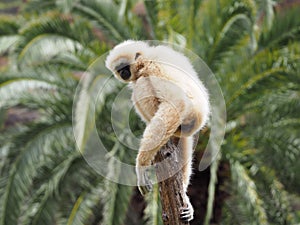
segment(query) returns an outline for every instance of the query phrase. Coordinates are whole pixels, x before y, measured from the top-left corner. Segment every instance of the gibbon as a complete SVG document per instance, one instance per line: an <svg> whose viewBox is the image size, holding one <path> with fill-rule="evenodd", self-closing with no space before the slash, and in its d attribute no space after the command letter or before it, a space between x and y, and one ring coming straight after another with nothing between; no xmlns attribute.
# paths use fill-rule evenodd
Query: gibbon
<svg viewBox="0 0 300 225"><path fill-rule="evenodd" d="M132 101L137 113L146 124L142 139L140 143L136 164L137 181L140 192L144 195L151 190L152 186L147 176L145 168L150 165L156 154L167 142L172 136L180 137L183 150L183 181L184 193L186 193L189 182L191 174L191 170L193 146L193 135L204 127L208 120L210 112L208 92L198 77L196 72L187 57L167 46L162 45L152 46L145 42L128 40L114 47L107 56L105 64L108 69L112 71L116 78L123 82L129 83L132 89ZM186 201L188 206L180 215L181 219L189 221L193 218L193 208L187 195L185 194Z"/></svg>

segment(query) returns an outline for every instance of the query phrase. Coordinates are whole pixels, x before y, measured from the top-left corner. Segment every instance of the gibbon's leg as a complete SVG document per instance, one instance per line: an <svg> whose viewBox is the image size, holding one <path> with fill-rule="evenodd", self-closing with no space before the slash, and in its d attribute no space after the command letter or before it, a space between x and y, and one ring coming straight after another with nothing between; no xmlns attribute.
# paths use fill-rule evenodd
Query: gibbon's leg
<svg viewBox="0 0 300 225"><path fill-rule="evenodd" d="M184 191L187 192L187 188L189 184L190 179L192 172L192 164L193 146L193 137L191 136L189 137L182 137L180 138L181 148L183 152L182 163L183 179L183 183Z"/></svg>
<svg viewBox="0 0 300 225"><path fill-rule="evenodd" d="M137 181L140 192L144 195L150 191L152 186L147 176L146 171L147 166L151 166L151 162L154 158L156 154L160 149L167 142L177 129L180 124L180 112L177 110L183 107L177 107L167 102L162 102L154 116L150 121L145 130L141 142L136 164Z"/></svg>
<svg viewBox="0 0 300 225"><path fill-rule="evenodd" d="M194 210L190 202L189 198L186 194L192 172L192 164L193 144L193 138L194 137L191 136L187 137L181 137L180 141L182 152L183 150L182 161L183 165L182 169L183 173L183 180L184 196L185 202L187 206L181 209L181 211L180 218L185 221L189 221L193 219Z"/></svg>

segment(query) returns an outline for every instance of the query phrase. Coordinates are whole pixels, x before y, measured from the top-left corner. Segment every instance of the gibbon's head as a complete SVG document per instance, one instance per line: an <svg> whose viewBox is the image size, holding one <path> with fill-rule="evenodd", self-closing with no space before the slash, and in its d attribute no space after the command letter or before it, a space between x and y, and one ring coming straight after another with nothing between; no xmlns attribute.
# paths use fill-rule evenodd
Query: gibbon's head
<svg viewBox="0 0 300 225"><path fill-rule="evenodd" d="M146 43L141 41L135 41L129 40L121 43L113 48L110 52L106 59L106 60L105 64L108 69L111 70L118 79L124 82L128 82L132 81L136 79L134 72L133 74L132 65L135 63L136 59L140 57L145 55L151 47Z"/></svg>
<svg viewBox="0 0 300 225"><path fill-rule="evenodd" d="M134 66L137 61L149 60L154 61L167 65L172 65L176 68L181 68L179 69L183 71L190 76L194 77L194 81L198 82L198 76L192 65L187 57L180 52L176 51L172 48L168 46L163 45L151 46L147 43L143 41L138 41L128 40L119 44L112 49L106 59L105 64L107 68L113 72L116 78L124 82L128 82L133 81L137 79L137 74L135 74Z"/></svg>

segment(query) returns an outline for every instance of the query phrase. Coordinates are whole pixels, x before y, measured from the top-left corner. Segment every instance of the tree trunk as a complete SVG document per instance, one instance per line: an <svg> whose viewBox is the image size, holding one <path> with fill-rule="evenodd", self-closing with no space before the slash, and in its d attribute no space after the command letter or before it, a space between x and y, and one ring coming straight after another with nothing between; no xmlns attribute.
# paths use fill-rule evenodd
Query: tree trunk
<svg viewBox="0 0 300 225"><path fill-rule="evenodd" d="M179 138L172 138L158 153L155 158L154 162L156 166L156 175L159 182L159 187L162 209L162 217L164 225L189 225L189 223L181 220L180 217L181 208L187 207L183 197L186 193L183 193L183 177L181 168L181 164L178 159L182 158L182 150L180 149ZM175 175L173 171L179 171ZM163 179L167 175L168 179ZM165 163L158 163L162 161Z"/></svg>

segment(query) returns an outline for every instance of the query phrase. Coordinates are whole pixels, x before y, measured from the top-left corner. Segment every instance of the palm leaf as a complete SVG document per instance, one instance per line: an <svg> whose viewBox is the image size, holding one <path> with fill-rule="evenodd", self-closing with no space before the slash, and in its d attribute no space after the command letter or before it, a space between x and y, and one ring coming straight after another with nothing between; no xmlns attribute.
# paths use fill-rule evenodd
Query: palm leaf
<svg viewBox="0 0 300 225"><path fill-rule="evenodd" d="M76 56L77 51L81 54L86 54L90 56L95 56L87 50L82 50L84 49L82 45L67 38L55 35L49 34L50 35L45 34L36 37L24 47L25 48L21 51L18 59L21 67L30 66L35 66L52 63L61 63L70 66L79 70L85 70L87 66L82 62L80 58Z"/></svg>
<svg viewBox="0 0 300 225"><path fill-rule="evenodd" d="M78 13L90 19L95 21L95 25L102 31L106 33L107 37L116 42L120 42L124 40L129 39L129 35L126 30L126 26L123 22L118 19L118 11L116 7L113 2L107 3L109 2L102 2L82 0L74 5L74 12Z"/></svg>
<svg viewBox="0 0 300 225"><path fill-rule="evenodd" d="M56 223L59 225L65 225L69 223L99 223L101 218L102 206L101 201L98 200L102 198L103 189L101 190L101 186L103 187L103 179L86 161L80 154L79 157L75 158L70 165L67 172L58 189L59 193L55 195L55 201L58 205L58 207L53 215L56 219ZM78 179L79 176L82 179Z"/></svg>
<svg viewBox="0 0 300 225"><path fill-rule="evenodd" d="M24 10L26 12L32 12L32 11L40 13L41 12L55 8L57 0L30 0L26 5L25 3Z"/></svg>
<svg viewBox="0 0 300 225"><path fill-rule="evenodd" d="M77 89L75 97L74 112L73 118L74 124L74 129L76 140L78 144L80 151L85 152L85 145L93 133L95 129L95 105L97 105L97 112L101 112L105 102L105 98L110 94L116 90L118 83L114 80L107 76L109 73L102 63L104 63L101 59L94 62L89 71L83 79ZM100 89L102 94L98 96Z"/></svg>
<svg viewBox="0 0 300 225"><path fill-rule="evenodd" d="M83 225L87 223L93 215L94 214L93 210L99 203L104 189L103 184L104 186L103 182L98 182L98 184L90 189L89 192L83 192L78 198L73 208L67 221L67 225Z"/></svg>
<svg viewBox="0 0 300 225"><path fill-rule="evenodd" d="M83 46L88 46L95 38L91 25L87 21L80 18L74 18L74 23L70 21L73 19L67 16L63 16L55 12L52 12L46 15L41 16L39 20L35 20L31 22L26 23L24 27L19 32L22 38L18 44L18 51L25 51L26 48L39 40L45 39L49 36L50 38L55 37L58 39L65 40L64 42L69 42L68 46L70 47L70 43L73 42L74 47L81 46L81 54L85 53L86 54L92 52L86 47L83 51ZM49 43L44 43L43 50L48 49L54 46L47 46L47 44L51 44L51 39ZM59 52L57 46L56 48L56 52ZM83 32L78 32L79 29ZM60 52L63 52L63 48ZM60 46L62 47L66 45Z"/></svg>
<svg viewBox="0 0 300 225"><path fill-rule="evenodd" d="M105 190L102 197L103 205L103 216L102 223L109 225L122 225L126 215L126 210L127 210L131 195L133 191L133 187L127 186L107 180L106 180L104 186ZM109 174L106 176L110 177L113 176L115 180L121 180L123 175L123 171L121 169L121 164L116 164L114 157L118 157L118 160L124 161L124 158L127 158L128 156L125 149L121 147L119 143L117 142L114 148L117 149L114 151L113 149L111 153L116 153L113 155L109 154L110 159L108 164L109 168Z"/></svg>
<svg viewBox="0 0 300 225"><path fill-rule="evenodd" d="M73 68L67 68L63 66L59 67L56 65L44 65L40 67L29 68L25 68L21 71L16 69L12 69L5 71L3 71L0 77L0 85L3 87L17 81L31 81L35 82L35 81L47 83L48 85L53 87L52 89L58 88L65 91L72 90L77 86L77 80L79 79L74 76Z"/></svg>
<svg viewBox="0 0 300 225"><path fill-rule="evenodd" d="M262 166L257 173L256 178L263 182L257 182L258 188L262 194L262 196L266 205L267 212L269 220L270 221L275 224L295 224L296 222L294 216L291 211L291 207L288 195L282 184L278 181L275 175L274 171L270 170L267 168Z"/></svg>
<svg viewBox="0 0 300 225"><path fill-rule="evenodd" d="M299 70L298 64L299 50L299 46L296 44L291 44L285 48L274 51L263 51L256 55L251 62L243 62L244 67L242 67L240 71L231 74L231 82L227 82L227 86L224 86L226 93L228 109L231 110L236 111L240 104L244 104L244 109L253 101L257 101L261 96L265 96L261 93L267 94L268 90L273 88L280 89L281 87L292 88L293 84L299 82L298 70ZM240 88L236 89L236 85L240 85ZM256 90L260 90L259 94ZM242 77L240 73L244 74Z"/></svg>
<svg viewBox="0 0 300 225"><path fill-rule="evenodd" d="M296 6L295 8L283 14L278 14L275 18L271 28L267 31L262 33L260 37L258 43L259 47L259 51L265 48L269 48L286 45L290 42L295 41L299 41L300 35L300 23L298 18L299 6Z"/></svg>
<svg viewBox="0 0 300 225"><path fill-rule="evenodd" d="M233 180L237 188L238 193L241 198L242 198L247 209L249 214L252 215L252 218L255 218L256 223L255 224L259 225L268 224L266 212L263 206L264 206L262 200L259 196L257 192L256 187L254 182L249 176L242 165L237 162L235 162L231 164L231 169Z"/></svg>
<svg viewBox="0 0 300 225"><path fill-rule="evenodd" d="M265 149L260 152L262 158L269 158L267 165L271 168L276 169L278 178L285 184L287 188L293 190L299 183L299 175L297 172L299 166L296 159L299 157L299 152L300 148L298 136L299 136L299 132L296 131L294 132L289 131L290 125L289 128L286 128L281 131L271 132L267 135L263 136L262 140L262 145ZM270 157L267 153L270 148L272 149L272 153L275 158L280 158L282 162L279 165L277 161ZM295 129L299 129L299 125L296 125ZM286 168L290 168L287 173Z"/></svg>
<svg viewBox="0 0 300 225"><path fill-rule="evenodd" d="M228 105L233 104L232 102L243 95L245 96L247 94L252 91L252 89L256 88L256 84L257 86L259 82L262 82L272 76L276 78L276 76L278 80L288 77L288 76L285 75L288 74L288 73L284 67L280 67L282 68L275 68L262 72L264 73L258 74L256 75L249 80L238 89L232 96L229 100L228 103ZM276 84L278 84L277 81Z"/></svg>
<svg viewBox="0 0 300 225"><path fill-rule="evenodd" d="M55 90L55 86L52 86L45 82L26 79L14 79L16 80L11 80L0 84L0 96L1 94L0 108L5 107L16 105L19 102L18 99L22 98L26 92L30 92L34 90L50 89Z"/></svg>
<svg viewBox="0 0 300 225"><path fill-rule="evenodd" d="M195 45L192 45L196 51L204 60L210 64L213 63L213 59L221 60L222 56L218 54L219 52L223 54L243 37L247 34L252 37L251 31L253 31L252 26L254 22L254 18L256 17L256 5L251 1L203 1L196 16L195 20L196 20L195 24L197 32L194 38ZM223 44L228 43L228 46L220 44L222 40L224 40ZM243 28L242 30L238 27L238 23ZM230 38L231 36L236 38ZM252 38L251 41L255 41ZM214 50L212 51L212 46Z"/></svg>
<svg viewBox="0 0 300 225"><path fill-rule="evenodd" d="M25 225L28 224L34 225L39 224L49 224L51 220L53 223L54 221L53 219L55 211L52 204L52 209L49 210L47 206L53 197L58 191L63 179L66 176L72 162L79 156L79 152L75 151L72 152L72 149L69 149L62 154L61 149L59 149L55 157L55 165L50 169L51 175L44 174L42 175L48 178L46 182L43 182L41 186L35 191L28 204L26 204L26 208L23 216L21 217L20 222ZM47 215L51 215L47 223L46 221ZM51 163L47 163L47 167L50 167ZM69 139L73 136L71 136L67 139ZM62 159L58 158L62 156Z"/></svg>
<svg viewBox="0 0 300 225"><path fill-rule="evenodd" d="M47 156L52 154L53 143L59 143L62 149L68 144L64 138L67 131L70 131L69 124L62 123L58 125L49 126L49 124L42 124L37 127L35 131L31 130L30 133L24 133L18 140L24 147L16 160L12 163L3 198L3 203L0 210L1 216L0 224L16 224L20 214L21 207L24 202L26 195L28 195L31 187L34 176L36 176L38 172L38 168L47 162ZM21 140L29 140L24 142ZM24 174L21 177L20 174ZM22 189L18 188L22 186Z"/></svg>
<svg viewBox="0 0 300 225"><path fill-rule="evenodd" d="M153 186L153 188L152 192L147 195L146 199L147 205L144 211L144 215L145 225L162 225L163 223L162 218L161 205L159 193L159 188L158 184L157 184Z"/></svg>
<svg viewBox="0 0 300 225"><path fill-rule="evenodd" d="M260 1L256 1L258 5L259 10L258 15L259 13L259 18L264 17L263 20L263 26L262 26L264 30L268 30L272 28L274 24L273 22L274 18L274 11L275 1L271 0L262 0Z"/></svg>
<svg viewBox="0 0 300 225"><path fill-rule="evenodd" d="M16 35L20 26L15 18L16 17L8 16L2 16L4 15L0 16L0 36Z"/></svg>
<svg viewBox="0 0 300 225"><path fill-rule="evenodd" d="M1 36L0 39L0 55L4 55L4 54L14 50L16 45L18 42L20 38L18 35L11 35L9 36Z"/></svg>
<svg viewBox="0 0 300 225"><path fill-rule="evenodd" d="M232 47L234 45L243 37L247 34L250 36L253 41L255 37L251 37L252 34L252 26L253 26L251 21L246 15L242 14L237 14L230 18L224 25L224 26L216 38L212 47L212 49L208 58L208 62L214 69L214 61L219 60L219 58L222 58L222 54Z"/></svg>

